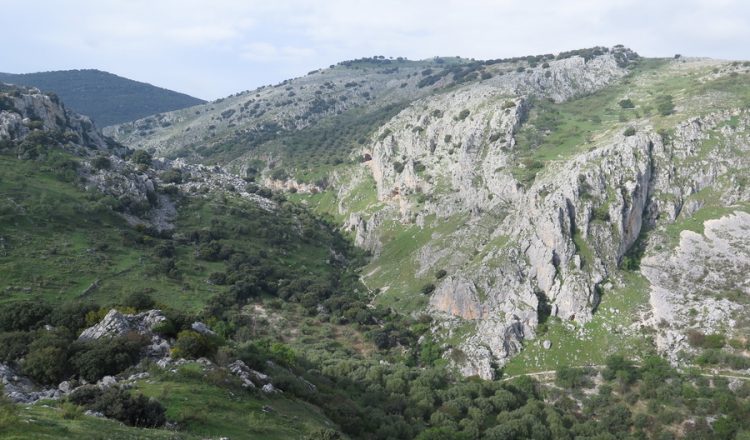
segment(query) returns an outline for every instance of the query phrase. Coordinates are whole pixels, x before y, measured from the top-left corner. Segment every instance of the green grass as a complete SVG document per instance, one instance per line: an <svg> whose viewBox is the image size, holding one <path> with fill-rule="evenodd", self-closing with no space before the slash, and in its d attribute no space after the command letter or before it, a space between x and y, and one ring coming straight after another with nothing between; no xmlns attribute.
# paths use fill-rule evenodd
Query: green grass
<svg viewBox="0 0 750 440"><path fill-rule="evenodd" d="M565 322L553 317L548 321L546 333L540 333L535 340L526 342L524 350L504 367L505 375L513 375L543 371L555 370L561 366L601 365L607 356L614 353L623 353L629 356L651 352L649 336L625 329L637 319L637 311L648 304L649 292L648 282L638 274L631 272L621 272L623 285L603 293L601 302L591 322L581 326L573 322ZM540 345L543 340L551 340L551 348L547 351ZM578 334L582 329L584 336Z"/></svg>
<svg viewBox="0 0 750 440"><path fill-rule="evenodd" d="M198 365L189 364L179 368L177 374L166 372L160 374L157 381L151 380L139 381L133 389L158 400L167 408L167 419L177 422L181 429L199 438L254 438L268 440L299 438L318 427L323 427L332 424L320 412L320 410L306 403L288 398L281 394L267 396L258 391L246 391L234 386L218 386L209 383ZM271 407L272 411L264 412L263 407ZM218 380L225 381L220 375Z"/></svg>
<svg viewBox="0 0 750 440"><path fill-rule="evenodd" d="M419 267L415 258L419 250L430 242L434 243L438 236L446 237L460 227L465 220L465 216L459 215L445 220L435 219L433 215L426 221L425 227L421 228L415 225L403 225L397 222L393 222L384 228L382 237L383 245L381 254L362 270L365 284L372 289L381 289L382 293L375 299L377 303L394 307L403 312L408 312L421 309L426 305L428 297L421 293L420 289L426 284L434 281L434 274L430 271L421 278L416 275Z"/></svg>
<svg viewBox="0 0 750 440"><path fill-rule="evenodd" d="M19 405L19 422L13 426L4 429L0 428L0 438L7 440L24 440L28 439L51 440L65 439L78 440L116 440L165 439L197 439L201 437L171 431L164 429L145 429L126 426L117 421L83 415L77 419L63 419L62 411L54 401L49 404Z"/></svg>
<svg viewBox="0 0 750 440"><path fill-rule="evenodd" d="M0 302L29 299L57 304L75 299L97 303L103 306L115 305L131 292L148 290L160 306L167 306L188 312L199 312L209 299L227 288L206 283L209 273L226 271L226 262L202 260L196 254L196 244L180 238L191 232L209 229L220 235L215 241L245 255L257 255L262 263L274 267L277 274L313 274L327 280L335 269L329 263L330 248L336 240L332 231L294 205L281 207L275 212L268 212L237 196L205 198L199 197L184 198L179 202L174 239L151 237L130 226L115 212L103 206L101 194L88 194L74 184L61 181L50 175L43 163L21 160L0 154L0 274ZM162 244L174 244L177 276L157 269L162 260L155 255L153 249ZM96 280L98 287L84 293Z"/></svg>

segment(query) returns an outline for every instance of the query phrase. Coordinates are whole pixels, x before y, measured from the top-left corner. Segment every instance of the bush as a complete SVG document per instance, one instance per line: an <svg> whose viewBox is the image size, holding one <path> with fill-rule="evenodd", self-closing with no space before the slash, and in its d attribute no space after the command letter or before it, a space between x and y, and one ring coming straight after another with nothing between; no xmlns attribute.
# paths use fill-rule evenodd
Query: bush
<svg viewBox="0 0 750 440"><path fill-rule="evenodd" d="M456 120L458 121L462 121L466 119L469 116L470 112L468 109L464 109L457 115Z"/></svg>
<svg viewBox="0 0 750 440"><path fill-rule="evenodd" d="M167 183L171 183L178 184L182 183L182 174L180 170L172 168L161 173L160 177L163 182Z"/></svg>
<svg viewBox="0 0 750 440"><path fill-rule="evenodd" d="M152 158L151 154L144 150L137 150L133 152L130 158L133 163L147 166L151 165L153 159Z"/></svg>
<svg viewBox="0 0 750 440"><path fill-rule="evenodd" d="M0 362L5 363L9 363L18 359L19 359L28 353L28 346L32 339L31 333L16 331L0 334Z"/></svg>
<svg viewBox="0 0 750 440"><path fill-rule="evenodd" d="M697 330L690 330L687 335L688 337L688 343L695 348L714 349L721 349L726 343L725 335L719 334L713 334L707 335Z"/></svg>
<svg viewBox="0 0 750 440"><path fill-rule="evenodd" d="M83 415L83 411L81 407L70 402L64 402L61 406L63 419L70 420L75 420L80 419Z"/></svg>
<svg viewBox="0 0 750 440"><path fill-rule="evenodd" d="M636 133L636 129L633 127L628 127L623 133L624 136L627 137L634 136Z"/></svg>
<svg viewBox="0 0 750 440"><path fill-rule="evenodd" d="M134 397L130 395L125 391L116 387L111 387L102 391L89 386L84 393L78 390L69 397L74 403L83 402L89 409L103 413L106 417L116 419L130 426L152 428L164 425L166 420L164 407L155 399L146 397L141 394Z"/></svg>
<svg viewBox="0 0 750 440"><path fill-rule="evenodd" d="M439 280L447 276L447 271L443 269L441 269L437 271L435 275L437 280Z"/></svg>
<svg viewBox="0 0 750 440"><path fill-rule="evenodd" d="M64 327L74 333L88 326L86 318L89 313L99 310L99 305L90 303L71 302L54 308L48 318L49 324L56 327Z"/></svg>
<svg viewBox="0 0 750 440"><path fill-rule="evenodd" d="M4 388L2 382L0 382L0 432L5 429L13 426L18 423L18 410L16 405L7 398L4 392Z"/></svg>
<svg viewBox="0 0 750 440"><path fill-rule="evenodd" d="M0 331L27 331L42 326L46 321L47 316L51 313L51 308L45 304L28 301L23 301L4 304L0 310Z"/></svg>
<svg viewBox="0 0 750 440"><path fill-rule="evenodd" d="M631 100L629 99L624 99L618 102L621 108L626 109L631 109L635 107L635 106Z"/></svg>
<svg viewBox="0 0 750 440"><path fill-rule="evenodd" d="M436 286L432 283L428 283L421 288L421 293L427 295L431 294L435 290Z"/></svg>
<svg viewBox="0 0 750 440"><path fill-rule="evenodd" d="M57 384L63 380L67 372L66 364L68 359L67 352L64 348L54 346L47 346L36 349L31 347L29 354L25 357L22 368L22 372L38 382L51 385Z"/></svg>
<svg viewBox="0 0 750 440"><path fill-rule="evenodd" d="M172 351L173 356L182 358L193 359L203 357L210 357L215 354L219 344L215 337L204 335L192 330L184 330L178 333L176 342Z"/></svg>
<svg viewBox="0 0 750 440"><path fill-rule="evenodd" d="M604 205L602 205L592 210L592 214L593 220L599 220L597 221L607 222L610 220L609 207Z"/></svg>
<svg viewBox="0 0 750 440"><path fill-rule="evenodd" d="M155 302L151 296L147 292L143 291L136 291L131 293L124 299L123 304L124 306L133 308L137 311L141 311L151 309L155 306Z"/></svg>
<svg viewBox="0 0 750 440"><path fill-rule="evenodd" d="M638 371L632 361L626 359L620 355L611 355L605 361L606 368L602 371L602 376L605 380L610 381L616 379L621 382L622 385L628 385L633 383L638 377Z"/></svg>
<svg viewBox="0 0 750 440"><path fill-rule="evenodd" d="M670 95L663 95L656 98L656 104L657 110L661 116L666 116L671 115L674 111L675 107L673 101L673 97Z"/></svg>
<svg viewBox="0 0 750 440"><path fill-rule="evenodd" d="M72 349L74 353L71 358L71 365L82 378L90 382L95 382L105 376L117 374L138 362L141 349L148 341L146 337L133 333L122 337L114 338L104 338L99 340L73 344Z"/></svg>
<svg viewBox="0 0 750 440"><path fill-rule="evenodd" d="M95 169L100 170L109 170L111 167L111 162L109 158L105 156L98 156L92 160L91 164Z"/></svg>
<svg viewBox="0 0 750 440"><path fill-rule="evenodd" d="M581 368L573 368L562 366L556 372L555 384L563 388L572 389L587 387L590 383L587 372Z"/></svg>

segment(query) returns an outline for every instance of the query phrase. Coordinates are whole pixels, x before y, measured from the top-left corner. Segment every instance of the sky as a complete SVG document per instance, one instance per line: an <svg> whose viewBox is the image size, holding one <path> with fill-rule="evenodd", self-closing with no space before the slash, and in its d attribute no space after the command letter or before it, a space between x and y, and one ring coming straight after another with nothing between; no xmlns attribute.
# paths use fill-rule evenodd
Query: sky
<svg viewBox="0 0 750 440"><path fill-rule="evenodd" d="M750 2L743 0L306 0L0 0L0 25L5 39L0 54L0 72L19 73L70 69L95 68L206 99L214 99L267 84L274 84L344 60L377 55L422 59L440 55L482 59L550 53L593 46L623 44L645 56L705 56L724 59L750 59Z"/></svg>

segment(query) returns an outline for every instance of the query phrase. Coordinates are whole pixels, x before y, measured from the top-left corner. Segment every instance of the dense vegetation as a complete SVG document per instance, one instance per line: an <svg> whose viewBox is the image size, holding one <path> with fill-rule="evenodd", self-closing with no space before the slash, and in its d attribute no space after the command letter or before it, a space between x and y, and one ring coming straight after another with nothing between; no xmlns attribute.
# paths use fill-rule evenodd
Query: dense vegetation
<svg viewBox="0 0 750 440"><path fill-rule="evenodd" d="M596 370L561 368L555 386L550 388L527 378L495 382L456 378L445 366L442 350L429 335L430 317L407 318L386 308L371 308L354 272L362 258L329 226L276 194L279 210L270 213L232 195L178 198L181 214L174 232L167 234L127 226L108 208L96 207L100 199L77 188L76 181L56 172L58 160L48 154L24 161L14 156L0 156L6 167L2 182L6 209L3 213L3 265L13 265L31 249L43 250L52 263L35 272L13 271L12 288L4 290L4 304L0 314L0 358L41 383L55 384L70 377L93 381L125 371L138 371L139 352L147 342L137 335L91 342L74 342L78 331L98 321L112 305L128 313L159 305L170 319L158 331L174 340L174 355L189 358L208 357L221 367L236 359L271 376L286 397L310 403L337 425L335 430L314 424L304 429L311 438L339 438L338 430L354 438L376 439L623 438L672 438L679 431L689 438L742 438L749 393L747 384L732 394L726 380L680 375L657 358L649 358L639 367L617 356L610 359L598 382ZM129 392L119 388L82 388L60 405L65 420L80 421L86 408L134 426L159 426L172 419L187 432L205 432L212 424L193 409L184 408L158 383L190 384L207 381L205 394L228 388L249 405L263 398L257 391L245 391L226 373L181 368L177 376L154 367L146 367L158 381L154 384L139 383ZM56 233L79 234L95 252L107 262L134 253L144 262L130 269L156 289L130 288L113 283L104 295L65 290L65 266L53 264L58 253L74 264L83 257L48 239ZM193 320L205 320L219 333L216 338L203 337L189 328ZM212 289L195 293L184 303L178 292L199 281ZM55 192L59 203L39 212L36 197ZM718 345L717 337L694 337L695 344L709 348ZM13 421L17 411L4 402L3 417ZM36 238L22 247L13 245L33 233ZM90 213L82 225L77 214L82 209ZM271 315L260 315L252 308L260 305ZM121 238L101 241L104 235ZM345 331L346 338L331 337ZM88 237L79 228L94 233Z"/></svg>
<svg viewBox="0 0 750 440"><path fill-rule="evenodd" d="M204 103L205 101L180 93L120 77L109 73L96 70L70 70L20 74L0 73L0 81L13 84L36 87L45 92L55 93L74 111L89 116L101 127L136 120L153 114L175 110Z"/></svg>

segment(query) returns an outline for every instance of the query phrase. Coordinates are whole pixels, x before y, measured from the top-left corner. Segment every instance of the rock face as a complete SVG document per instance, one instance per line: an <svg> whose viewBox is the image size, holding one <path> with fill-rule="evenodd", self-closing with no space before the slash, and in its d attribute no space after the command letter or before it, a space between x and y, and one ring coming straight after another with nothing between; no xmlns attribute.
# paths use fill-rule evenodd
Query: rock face
<svg viewBox="0 0 750 440"><path fill-rule="evenodd" d="M580 325L590 321L600 301L599 285L612 276L647 226L658 229L701 210L705 202L694 195L709 188L716 189L724 206L746 199L748 190L735 179L744 173L737 151L747 149L747 113L737 110L724 110L678 121L668 135L645 122L626 135L624 128L605 131L572 154L558 160L549 160L530 182L517 177L525 172L516 135L526 120L530 101L543 97L561 102L615 83L627 73L612 54L587 61L576 58L549 63L549 74L535 71L501 76L487 81L418 100L381 127L358 156L370 158L360 166L372 175L381 209L355 212L342 202L339 211L349 217L345 227L352 231L356 243L380 255L395 224L437 231L410 257L417 266L415 277L425 277L443 268L449 275L437 281L427 309L448 323L474 322L476 330L449 354L464 374L492 378L493 366L501 366L522 349L524 341L535 337L540 312ZM354 198L355 185L344 183L338 199ZM733 308L722 307L728 317ZM726 139L714 146L713 139Z"/></svg>
<svg viewBox="0 0 750 440"><path fill-rule="evenodd" d="M438 282L428 307L437 316L477 322L477 331L458 348L467 356L462 372L491 378L494 365L500 365L522 349L523 339L534 338L540 306L549 306L559 318L587 322L599 301L596 287L638 237L650 186L653 147L659 136L644 132L632 137L615 136L574 160L557 164L527 189L512 174L516 152L516 133L526 117L529 94L545 96L559 102L608 85L627 74L612 53L587 62L577 57L549 63L549 68L507 75L417 101L378 130L371 145L358 154L372 159L364 163L375 182L378 200L388 207L373 214L351 213L346 226L354 231L355 243L377 253L382 245L380 225L394 221L423 227L427 223L439 224L459 216L468 216L458 229L441 238L441 244L428 243L418 254L419 273L431 273L442 266L452 273ZM603 206L612 214L613 229L591 223L592 209ZM607 248L583 261L579 238L600 242ZM611 194L607 188L623 187L620 193Z"/></svg>
<svg viewBox="0 0 750 440"><path fill-rule="evenodd" d="M658 329L656 342L659 349L674 363L682 363L682 354L693 352L687 341L687 331L697 329L705 333L717 333L740 337L748 334L747 319L750 314L747 310L747 305L750 301L750 280L747 276L750 271L750 214L737 211L718 219L705 221L703 234L687 231L681 231L679 244L674 251L657 253L644 259L641 265L642 271L651 283L650 300L653 312L653 326Z"/></svg>
<svg viewBox="0 0 750 440"><path fill-rule="evenodd" d="M56 96L45 94L34 88L12 87L0 83L0 99L3 103L0 107L0 140L7 139L22 140L35 130L60 133L63 137L65 147L76 152L79 148L90 149L108 150L110 145L88 117L79 115L66 109Z"/></svg>
<svg viewBox="0 0 750 440"><path fill-rule="evenodd" d="M129 315L123 314L112 308L100 322L95 325L84 330L80 335L78 339L82 341L93 340L97 340L106 337L115 337L122 336L130 332L136 332L140 334L148 335L152 335L152 329L158 324L166 321L166 317L158 310L151 310L134 315Z"/></svg>

